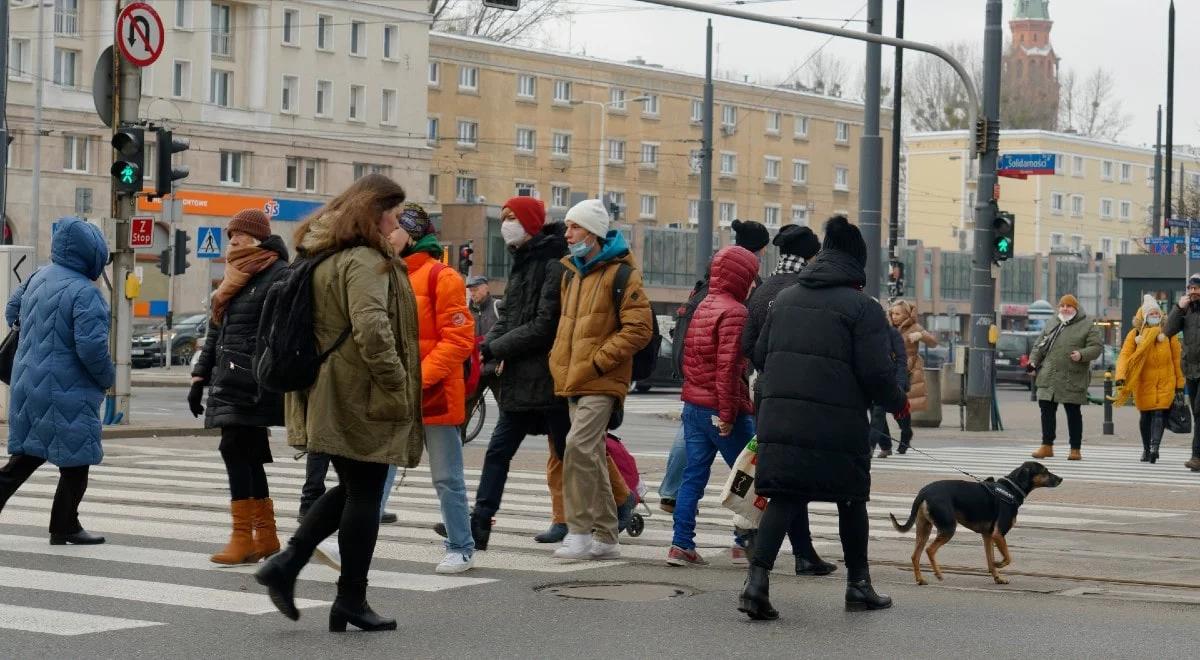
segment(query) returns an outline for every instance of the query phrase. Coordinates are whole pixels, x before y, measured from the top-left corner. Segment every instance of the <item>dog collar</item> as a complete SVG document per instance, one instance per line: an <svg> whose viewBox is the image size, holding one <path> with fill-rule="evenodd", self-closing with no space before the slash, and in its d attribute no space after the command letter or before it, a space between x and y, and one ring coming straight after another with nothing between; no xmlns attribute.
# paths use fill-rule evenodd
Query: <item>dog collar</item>
<svg viewBox="0 0 1200 660"><path fill-rule="evenodd" d="M1017 484L1007 477L1002 477L997 480L1005 482L1015 490L1020 496L1022 501L1027 498L1027 493L1022 490Z"/></svg>

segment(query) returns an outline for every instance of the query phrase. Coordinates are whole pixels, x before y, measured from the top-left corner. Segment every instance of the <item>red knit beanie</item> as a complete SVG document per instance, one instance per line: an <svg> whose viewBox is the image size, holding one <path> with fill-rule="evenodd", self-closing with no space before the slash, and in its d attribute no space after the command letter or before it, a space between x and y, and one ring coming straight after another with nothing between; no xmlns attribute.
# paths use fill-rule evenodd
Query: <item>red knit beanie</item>
<svg viewBox="0 0 1200 660"><path fill-rule="evenodd" d="M509 199L503 206L511 210L529 236L537 236L540 232L545 223L545 207L541 200L527 196L519 196Z"/></svg>
<svg viewBox="0 0 1200 660"><path fill-rule="evenodd" d="M240 211L232 217L226 228L227 234L231 235L233 231L240 231L262 242L271 236L271 230L269 220L262 210L255 208L250 208Z"/></svg>

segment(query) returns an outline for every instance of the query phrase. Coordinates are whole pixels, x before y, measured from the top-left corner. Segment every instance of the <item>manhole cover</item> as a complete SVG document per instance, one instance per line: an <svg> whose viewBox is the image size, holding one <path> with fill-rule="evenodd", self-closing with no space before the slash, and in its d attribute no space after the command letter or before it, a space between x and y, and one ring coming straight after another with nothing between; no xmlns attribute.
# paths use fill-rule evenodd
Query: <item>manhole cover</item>
<svg viewBox="0 0 1200 660"><path fill-rule="evenodd" d="M695 595L697 591L689 587L671 584L643 582L571 583L544 586L536 589L539 593L566 598L628 602L651 602Z"/></svg>

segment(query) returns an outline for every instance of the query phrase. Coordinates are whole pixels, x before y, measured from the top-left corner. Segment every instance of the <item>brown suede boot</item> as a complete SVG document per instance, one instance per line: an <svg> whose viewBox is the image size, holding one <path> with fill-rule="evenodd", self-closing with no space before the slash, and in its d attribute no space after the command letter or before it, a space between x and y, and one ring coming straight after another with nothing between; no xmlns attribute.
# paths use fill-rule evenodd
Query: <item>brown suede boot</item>
<svg viewBox="0 0 1200 660"><path fill-rule="evenodd" d="M256 504L253 521L253 544L255 552L260 559L264 559L278 553L281 548L277 533L273 502L270 498L252 500Z"/></svg>
<svg viewBox="0 0 1200 660"><path fill-rule="evenodd" d="M227 546L221 551L211 556L209 560L215 563L228 565L254 563L258 561L259 557L255 550L252 532L255 509L257 505L256 500L246 499L231 501L232 523L232 532Z"/></svg>
<svg viewBox="0 0 1200 660"><path fill-rule="evenodd" d="M1072 448L1069 452L1068 460L1073 461L1078 461L1082 459L1081 453L1080 449L1076 449Z"/></svg>
<svg viewBox="0 0 1200 660"><path fill-rule="evenodd" d="M1200 472L1200 457L1193 457L1184 464L1186 468L1190 470Z"/></svg>
<svg viewBox="0 0 1200 660"><path fill-rule="evenodd" d="M1039 459L1054 457L1053 446L1048 444L1041 444L1039 448L1033 451L1032 457Z"/></svg>

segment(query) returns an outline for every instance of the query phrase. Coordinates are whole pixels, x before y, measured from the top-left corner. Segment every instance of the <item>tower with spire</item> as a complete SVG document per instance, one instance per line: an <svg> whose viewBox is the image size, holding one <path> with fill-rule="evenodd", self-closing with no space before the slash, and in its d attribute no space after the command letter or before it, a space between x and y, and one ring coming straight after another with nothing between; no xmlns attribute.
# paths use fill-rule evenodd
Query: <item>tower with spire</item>
<svg viewBox="0 0 1200 660"><path fill-rule="evenodd" d="M1058 77L1059 60L1050 41L1052 23L1049 12L1049 0L1014 0L1012 18L1009 22L1011 41L1003 62L1002 87L1003 104L1002 121L1007 128L1034 128L1052 130L1057 126L1060 90Z"/></svg>

